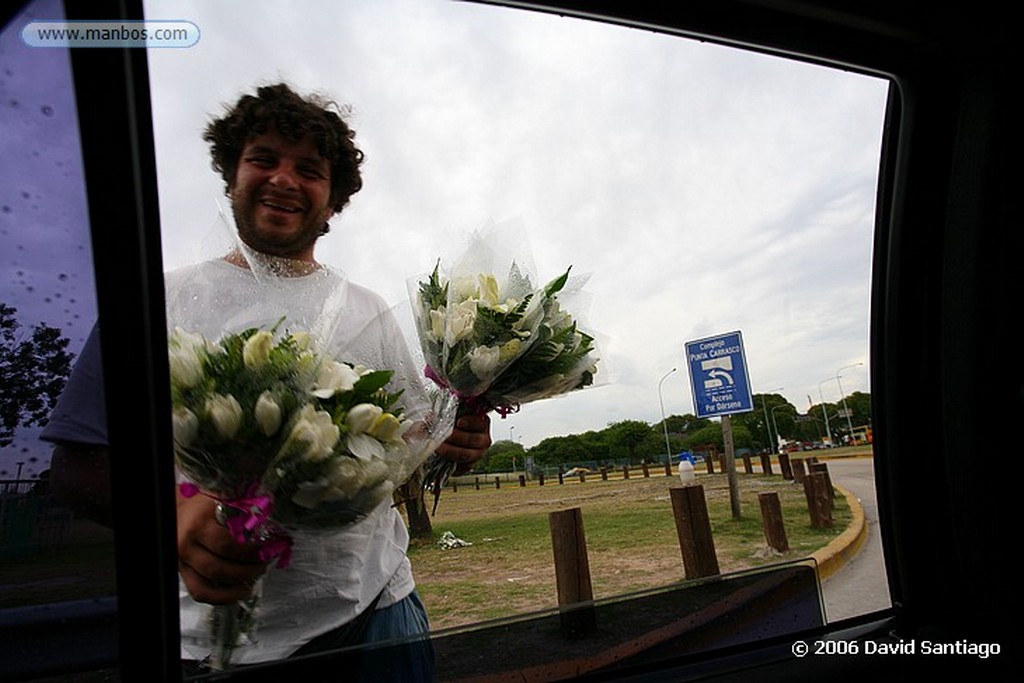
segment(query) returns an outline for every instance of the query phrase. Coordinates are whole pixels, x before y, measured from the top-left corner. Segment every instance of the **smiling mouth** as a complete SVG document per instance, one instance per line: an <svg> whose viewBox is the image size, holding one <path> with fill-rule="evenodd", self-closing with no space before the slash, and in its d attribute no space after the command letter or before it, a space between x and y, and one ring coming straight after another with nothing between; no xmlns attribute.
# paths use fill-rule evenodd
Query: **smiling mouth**
<svg viewBox="0 0 1024 683"><path fill-rule="evenodd" d="M265 199L261 201L262 205L271 209L288 213L297 214L302 212L303 208L292 205Z"/></svg>

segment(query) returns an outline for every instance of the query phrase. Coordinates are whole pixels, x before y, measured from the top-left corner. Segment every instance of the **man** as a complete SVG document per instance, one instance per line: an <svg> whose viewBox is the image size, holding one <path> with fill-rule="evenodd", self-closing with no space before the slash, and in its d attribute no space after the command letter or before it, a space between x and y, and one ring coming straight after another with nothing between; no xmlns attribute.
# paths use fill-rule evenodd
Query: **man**
<svg viewBox="0 0 1024 683"><path fill-rule="evenodd" d="M225 332L270 325L283 317L285 326L321 332L330 350L376 368L413 367L400 332L381 298L317 262L313 254L319 238L328 232L327 223L362 186L359 169L363 156L354 143L354 133L329 104L314 98L302 98L284 84L258 88L256 94L243 96L226 115L210 123L203 138L211 144L213 164L225 181L240 245L226 256L168 273L166 280L168 323L214 338ZM248 597L262 576L261 621L255 641L241 644L233 661L254 663L350 644L415 635L428 630L425 612L417 597L407 556L408 533L396 510L385 503L364 519L338 532L296 535L290 567L269 570L253 547L236 544L216 516L216 502L208 496L178 497L177 511L183 659L200 661L209 653L209 606L231 604ZM58 407L45 438L58 443L52 463L54 493L69 500L95 486L89 513L96 519L109 522L109 507L102 505L106 457L103 438L88 438L88 447L73 447L75 430L62 430L63 415L77 414L70 406ZM466 467L479 459L490 445L489 424L485 415L463 417L437 453ZM412 659L398 677L429 678L428 666ZM73 378L67 393L71 402L81 386Z"/></svg>

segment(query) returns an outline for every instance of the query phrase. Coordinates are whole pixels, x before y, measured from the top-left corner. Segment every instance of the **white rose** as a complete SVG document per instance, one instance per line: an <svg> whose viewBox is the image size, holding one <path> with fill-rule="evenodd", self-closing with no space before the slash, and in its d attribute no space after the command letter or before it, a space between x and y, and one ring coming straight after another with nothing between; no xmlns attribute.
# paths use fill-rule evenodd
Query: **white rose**
<svg viewBox="0 0 1024 683"><path fill-rule="evenodd" d="M366 489L377 485L381 482L387 479L389 472L388 464L382 459L373 459L364 461L356 461L359 463L360 477L359 485L361 489Z"/></svg>
<svg viewBox="0 0 1024 683"><path fill-rule="evenodd" d="M266 436L270 436L277 432L280 427L282 414L281 408L273 396L269 391L264 391L259 397L254 407L254 416L260 428Z"/></svg>
<svg viewBox="0 0 1024 683"><path fill-rule="evenodd" d="M198 353L196 347L179 347L171 346L168 350L169 371L172 383L180 388L190 388L196 386L203 378L203 369L202 360Z"/></svg>
<svg viewBox="0 0 1024 683"><path fill-rule="evenodd" d="M352 407L346 416L346 425L350 434L360 434L369 431L377 420L384 413L381 407L372 404L364 403Z"/></svg>
<svg viewBox="0 0 1024 683"><path fill-rule="evenodd" d="M314 385L313 394L320 398L328 398L337 392L347 392L352 390L360 376L358 372L347 364L328 359L321 364Z"/></svg>
<svg viewBox="0 0 1024 683"><path fill-rule="evenodd" d="M468 300L472 300L478 298L477 279L471 276L460 276L453 279L449 285L453 300L461 302Z"/></svg>
<svg viewBox="0 0 1024 683"><path fill-rule="evenodd" d="M311 338L310 334L304 331L298 331L290 335L291 339L295 342L296 349L301 352L309 349L311 342Z"/></svg>
<svg viewBox="0 0 1024 683"><path fill-rule="evenodd" d="M550 308L547 312L545 317L547 323L555 330L560 330L570 327L573 323L573 318L568 312L561 309L559 303L553 300Z"/></svg>
<svg viewBox="0 0 1024 683"><path fill-rule="evenodd" d="M297 451L299 456L306 460L314 462L322 460L330 455L340 439L340 430L333 422L329 413L315 410L312 406L308 405L302 408L282 450L290 452Z"/></svg>
<svg viewBox="0 0 1024 683"><path fill-rule="evenodd" d="M445 334L445 307L442 306L429 312L429 328L428 333L432 341L439 341L443 339Z"/></svg>
<svg viewBox="0 0 1024 683"><path fill-rule="evenodd" d="M459 341L468 336L473 330L475 324L477 313L477 303L474 301L465 301L452 308L448 317L445 341L449 346L453 346Z"/></svg>
<svg viewBox="0 0 1024 683"><path fill-rule="evenodd" d="M499 301L499 290L496 278L491 274L478 274L479 284L479 298L489 306L493 307L497 305Z"/></svg>
<svg viewBox="0 0 1024 683"><path fill-rule="evenodd" d="M403 431L403 423L394 415L390 413L382 413L374 422L368 431L369 434L381 441L393 441L400 436Z"/></svg>
<svg viewBox="0 0 1024 683"><path fill-rule="evenodd" d="M334 465L327 474L332 489L329 499L352 498L365 483L366 464L354 458L343 457L335 461Z"/></svg>
<svg viewBox="0 0 1024 683"><path fill-rule="evenodd" d="M313 353L309 351L301 351L297 356L295 363L295 370L301 377L308 378L312 381L317 375L319 371L321 363L319 358Z"/></svg>
<svg viewBox="0 0 1024 683"><path fill-rule="evenodd" d="M179 406L174 409L172 413L173 436L176 444L182 447L187 447L193 442L198 433L199 425L198 417L191 411L185 407Z"/></svg>
<svg viewBox="0 0 1024 683"><path fill-rule="evenodd" d="M243 413L241 406L233 396L227 395L213 394L207 400L205 404L206 417L212 424L218 436L223 440L229 440L235 436L242 423Z"/></svg>
<svg viewBox="0 0 1024 683"><path fill-rule="evenodd" d="M501 346L499 350L499 362L506 363L519 356L523 349L523 344L521 340L514 338L503 344Z"/></svg>
<svg viewBox="0 0 1024 683"><path fill-rule="evenodd" d="M207 346L207 341L202 335L190 333L179 327L175 327L170 336L169 341L171 346L182 348L200 349Z"/></svg>
<svg viewBox="0 0 1024 683"><path fill-rule="evenodd" d="M266 366L269 362L270 351L273 346L273 341L272 334L268 331L258 331L247 339L243 346L243 361L246 367L252 369L258 369Z"/></svg>
<svg viewBox="0 0 1024 683"><path fill-rule="evenodd" d="M469 355L469 363L471 371L480 379L489 379L497 366L500 358L500 349L496 346L477 346Z"/></svg>

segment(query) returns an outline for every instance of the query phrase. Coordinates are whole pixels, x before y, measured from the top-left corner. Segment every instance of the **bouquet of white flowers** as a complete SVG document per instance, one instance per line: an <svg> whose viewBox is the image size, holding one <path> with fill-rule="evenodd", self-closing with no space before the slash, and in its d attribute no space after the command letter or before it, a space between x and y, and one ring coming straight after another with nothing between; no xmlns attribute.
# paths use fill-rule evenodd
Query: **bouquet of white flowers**
<svg viewBox="0 0 1024 683"><path fill-rule="evenodd" d="M502 281L493 272L468 270L466 264L478 265L484 262L473 255L490 251L478 236L451 275L444 274L439 260L430 275L418 280L412 290L413 312L428 377L460 398L460 411L482 413L493 411L504 417L529 402L560 395L594 384L598 358L594 335L584 331L575 317L563 309L558 297L570 280L568 270L538 289L526 268L512 259ZM433 490L435 511L440 492L456 465L437 456L428 458L423 490Z"/></svg>
<svg viewBox="0 0 1024 683"><path fill-rule="evenodd" d="M435 404L429 420L408 418L403 409L401 391L388 392L392 371L339 362L316 352L307 333L276 334L276 328L269 330L253 328L214 341L178 328L169 338L169 347L175 452L183 496L206 495L218 500L218 514L237 542L257 545L262 560L286 568L291 553L291 529L336 528L356 521L390 498L395 488L405 482L449 432L454 411ZM214 608L214 651L211 664L216 670L226 667L241 635L252 627L252 611L258 600L258 590L249 602Z"/></svg>

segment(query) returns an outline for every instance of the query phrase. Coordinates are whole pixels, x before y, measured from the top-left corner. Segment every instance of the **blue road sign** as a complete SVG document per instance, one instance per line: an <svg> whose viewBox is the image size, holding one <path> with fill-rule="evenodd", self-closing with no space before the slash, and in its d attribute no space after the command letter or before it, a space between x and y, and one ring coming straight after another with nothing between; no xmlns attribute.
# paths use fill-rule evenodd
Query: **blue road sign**
<svg viewBox="0 0 1024 683"><path fill-rule="evenodd" d="M696 416L704 418L753 411L753 403L741 333L737 331L686 343L686 352Z"/></svg>

